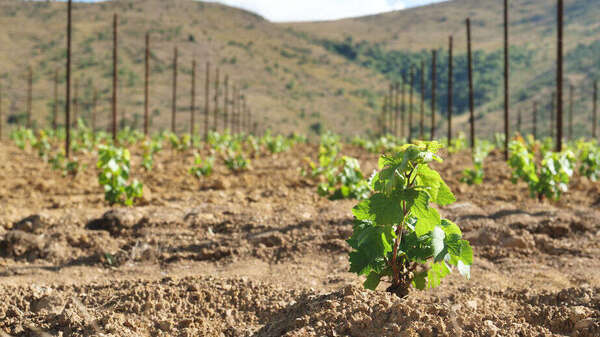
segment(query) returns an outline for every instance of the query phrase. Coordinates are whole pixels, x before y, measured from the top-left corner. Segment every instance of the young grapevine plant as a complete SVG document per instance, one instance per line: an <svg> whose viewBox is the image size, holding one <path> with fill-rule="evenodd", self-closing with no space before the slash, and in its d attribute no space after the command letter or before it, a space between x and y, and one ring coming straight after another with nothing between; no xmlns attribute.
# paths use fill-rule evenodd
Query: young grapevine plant
<svg viewBox="0 0 600 337"><path fill-rule="evenodd" d="M52 148L47 134L44 130L40 130L38 133L39 137L33 144L32 142L32 147L36 149L38 152L38 156L44 160L45 161L49 160L48 159L48 154Z"/></svg>
<svg viewBox="0 0 600 337"><path fill-rule="evenodd" d="M196 154L195 157L194 166L190 169L190 173L198 178L208 176L213 172L214 157L207 157L206 159L202 159L200 155Z"/></svg>
<svg viewBox="0 0 600 337"><path fill-rule="evenodd" d="M457 153L467 148L467 142L465 133L460 131L459 136L452 140L451 144L448 144L448 141L446 140L445 139L443 143L447 146L448 152L448 153L453 154Z"/></svg>
<svg viewBox="0 0 600 337"><path fill-rule="evenodd" d="M366 181L360 168L360 165L357 159L345 156L343 156L339 162L339 172L336 170L331 170L327 172L327 181L318 185L318 194L331 200L349 199L349 198L361 200L367 198L370 192L367 181Z"/></svg>
<svg viewBox="0 0 600 337"><path fill-rule="evenodd" d="M225 157L224 163L225 162L226 167L231 171L236 173L244 171L248 169L250 164L250 160L246 158L240 153L236 154L230 153Z"/></svg>
<svg viewBox="0 0 600 337"><path fill-rule="evenodd" d="M493 148L492 144L486 141L478 141L473 154L473 163L474 167L470 169L465 169L463 172L463 176L460 180L470 185L478 185L482 183L485 175L484 166L483 166L485 158L486 158Z"/></svg>
<svg viewBox="0 0 600 337"><path fill-rule="evenodd" d="M173 133L169 132L167 135L167 137L171 145L172 149L176 150L177 151L182 152L188 149L191 145L191 136L188 134L184 134L180 137Z"/></svg>
<svg viewBox="0 0 600 337"><path fill-rule="evenodd" d="M438 286L443 278L449 274L454 266L466 278L470 278L470 269L473 259L473 253L468 241L463 240L460 228L449 220L442 219L437 211L429 204L446 205L455 202L455 197L437 171L430 168L428 163L441 160L436 153L442 146L436 142L420 142L401 146L395 154L382 156L379 161L379 171L370 179L371 196L357 204L352 210L355 220L352 237L347 241L353 249L349 255L350 263L350 271L367 277L364 287L375 290L383 277L390 278L391 285L387 290L402 297L407 295L411 285L420 290Z"/></svg>
<svg viewBox="0 0 600 337"><path fill-rule="evenodd" d="M577 143L577 151L580 164L579 169L579 173L594 182L599 180L600 176L600 148L593 142L581 141Z"/></svg>
<svg viewBox="0 0 600 337"><path fill-rule="evenodd" d="M292 145L290 141L281 135L273 136L268 131L261 140L265 145L269 152L273 154L284 152L289 150Z"/></svg>
<svg viewBox="0 0 600 337"><path fill-rule="evenodd" d="M318 155L318 164L307 158L304 159L308 164L310 171L304 168L302 170L302 175L314 178L318 177L321 175L327 176L334 173L336 164L341 147L339 136L338 136L328 132L322 135L321 138Z"/></svg>
<svg viewBox="0 0 600 337"><path fill-rule="evenodd" d="M159 152L162 148L162 141L159 139L148 139L143 143L142 147L143 151L142 158L142 165L146 171L151 171L154 165L154 155Z"/></svg>
<svg viewBox="0 0 600 337"><path fill-rule="evenodd" d="M55 155L49 157L48 161L51 165L52 169L55 170L62 171L63 178L69 175L73 177L77 175L81 171L88 167L84 164L80 164L77 158L72 158L68 160L65 155L64 150L60 149Z"/></svg>
<svg viewBox="0 0 600 337"><path fill-rule="evenodd" d="M391 151L395 148L405 143L405 139L400 139L391 135L386 135L378 138L374 140L364 139L359 137L355 137L352 141L352 144L360 147L372 153L378 153Z"/></svg>
<svg viewBox="0 0 600 337"><path fill-rule="evenodd" d="M28 143L32 144L36 142L36 138L32 130L23 127L19 127L11 132L10 137L18 147L22 150L24 150L27 144Z"/></svg>
<svg viewBox="0 0 600 337"><path fill-rule="evenodd" d="M105 198L111 205L118 204L129 206L133 205L134 201L143 196L143 185L135 179L129 185L128 181L130 176L130 154L128 150L111 146L101 145L98 150L99 156L97 166L100 170L98 177L99 184L104 187Z"/></svg>
<svg viewBox="0 0 600 337"><path fill-rule="evenodd" d="M569 182L574 170L575 162L574 154L568 150L561 152L546 152L542 154L542 159L538 164L535 159L535 152L527 147L521 140L514 140L509 143L510 156L508 163L513 170L511 180L515 184L519 179L525 181L528 185L531 197L536 197L540 200L546 198L556 200L560 199L561 194L567 191Z"/></svg>

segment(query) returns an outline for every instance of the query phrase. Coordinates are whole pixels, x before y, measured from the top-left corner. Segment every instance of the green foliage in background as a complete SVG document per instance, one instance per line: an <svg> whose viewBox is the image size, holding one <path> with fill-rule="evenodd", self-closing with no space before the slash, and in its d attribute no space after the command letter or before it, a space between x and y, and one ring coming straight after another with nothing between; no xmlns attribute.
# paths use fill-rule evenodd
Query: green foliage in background
<svg viewBox="0 0 600 337"><path fill-rule="evenodd" d="M485 159L488 155L495 147L489 142L484 140L476 141L476 145L473 154L473 168L463 170L463 176L460 180L470 185L478 185L482 183L485 175L483 164Z"/></svg>
<svg viewBox="0 0 600 337"><path fill-rule="evenodd" d="M238 173L249 169L250 160L245 157L242 153L237 153L235 154L230 152L226 156L224 161L227 168L234 173Z"/></svg>
<svg viewBox="0 0 600 337"><path fill-rule="evenodd" d="M190 170L191 174L198 178L208 176L212 174L213 170L214 161L215 161L214 157L208 157L204 159L198 154L195 155L194 166Z"/></svg>
<svg viewBox="0 0 600 337"><path fill-rule="evenodd" d="M326 182L319 184L318 189L318 194L331 200L348 199L356 199L361 200L366 198L370 195L370 190L361 170L359 162L354 158L343 156L338 162L338 167L332 170L327 170Z"/></svg>
<svg viewBox="0 0 600 337"><path fill-rule="evenodd" d="M154 165L154 155L159 152L162 148L162 139L157 137L157 138L148 139L143 142L142 147L143 152L142 155L142 164L143 168L147 171L151 171Z"/></svg>
<svg viewBox="0 0 600 337"><path fill-rule="evenodd" d="M597 181L600 176L600 147L594 142L579 141L576 145L577 156L580 164L579 169L579 174L587 177L592 181Z"/></svg>
<svg viewBox="0 0 600 337"><path fill-rule="evenodd" d="M130 184L128 181L130 177L130 154L129 150L108 145L100 145L98 151L98 157L97 167L100 171L98 177L99 184L103 187L105 194L105 199L110 205L119 204L130 206L138 199L143 196L143 185L135 179Z"/></svg>
<svg viewBox="0 0 600 337"><path fill-rule="evenodd" d="M575 156L569 149L562 152L554 152L550 151L539 153L527 147L522 140L514 140L509 143L510 154L508 164L513 169L512 176L512 182L515 183L520 179L527 183L531 196L536 197L540 200L546 198L554 200L559 200L562 193L568 191L568 185L573 174L575 163ZM541 156L541 160L537 160L536 155Z"/></svg>

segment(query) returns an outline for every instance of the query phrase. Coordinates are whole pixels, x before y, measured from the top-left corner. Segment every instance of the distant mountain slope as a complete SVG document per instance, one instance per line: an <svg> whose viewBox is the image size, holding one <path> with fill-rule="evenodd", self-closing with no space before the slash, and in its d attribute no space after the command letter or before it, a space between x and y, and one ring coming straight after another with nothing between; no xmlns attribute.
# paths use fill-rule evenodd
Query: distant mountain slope
<svg viewBox="0 0 600 337"><path fill-rule="evenodd" d="M473 24L473 43L477 48L485 50L494 50L502 47L503 0L452 0L444 2L377 15L325 22L289 23L289 27L328 39L342 39L350 35L356 40L367 40L371 42L385 43L390 49L405 49L416 50L446 47L447 36L451 34L455 35L457 46L463 47L465 43L465 18L471 17ZM556 0L509 0L509 15L511 39L512 44L521 45L544 46L556 37ZM570 47L574 47L579 42L589 42L597 40L600 29L600 23L597 19L600 14L600 7L596 0L565 0L566 43Z"/></svg>
<svg viewBox="0 0 600 337"><path fill-rule="evenodd" d="M482 56L475 60L475 75L476 93L480 96L476 101L482 135L502 130L501 114L502 104L501 98L503 30L502 0L456 0L378 15L327 22L301 23L291 23L287 26L310 37L334 46L334 51L367 67L372 67L392 78L407 72L409 67L423 59L430 65L430 49L439 49L442 53L438 60L440 113L446 113L446 76L447 62L445 52L448 45L448 36L453 34L457 85L455 93L459 113L464 111L466 100L466 77L464 57L466 52L466 39L465 18L470 16L472 21L473 49ZM509 13L511 52L511 106L515 125L518 111L523 111L523 125L530 127L532 101L539 101L544 126L548 125L551 92L555 88L556 32L556 0L511 0ZM573 84L575 88L575 131L581 134L589 131L592 81L600 77L600 23L597 19L600 14L600 7L596 0L565 0L565 11L566 85ZM457 119L465 124L466 115ZM565 103L569 91L565 89Z"/></svg>
<svg viewBox="0 0 600 337"><path fill-rule="evenodd" d="M169 127L170 121L173 47L179 48L178 109L179 130L188 130L192 57L198 61L198 103L201 113L204 103L205 62L209 61L243 88L254 114L263 126L286 132L296 131L308 133L310 129L331 128L339 132L356 133L374 129L376 121L369 115L377 102L377 90L385 87L382 75L354 64L319 45L298 37L284 26L271 23L252 13L212 3L204 3L186 0L123 0L100 3L78 3L74 5L73 77L81 83L79 90L82 116L89 114L93 85L101 91L99 122L106 124L110 110L112 59L112 17L114 12L119 13L119 110L127 117L124 123L141 125L143 110L143 85L144 33L151 31L151 107L155 129ZM53 103L53 79L56 68L60 71L59 97L63 105L64 90L66 5L60 2L31 2L5 0L0 3L0 75L3 91L5 116L10 114L13 118L23 114L26 108L26 82L27 66L32 65L34 73L34 116L38 123L46 123ZM64 110L61 105L59 121Z"/></svg>

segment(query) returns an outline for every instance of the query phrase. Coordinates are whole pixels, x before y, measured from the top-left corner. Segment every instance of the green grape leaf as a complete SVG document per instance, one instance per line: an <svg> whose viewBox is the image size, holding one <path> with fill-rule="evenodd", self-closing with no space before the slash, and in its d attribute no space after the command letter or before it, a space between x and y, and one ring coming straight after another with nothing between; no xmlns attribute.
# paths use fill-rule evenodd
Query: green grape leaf
<svg viewBox="0 0 600 337"><path fill-rule="evenodd" d="M441 227L447 235L456 234L462 237L462 233L460 229L456 224L451 221L446 219L442 219L441 222Z"/></svg>
<svg viewBox="0 0 600 337"><path fill-rule="evenodd" d="M473 261L473 251L468 241L464 240L460 240L461 248L460 261L464 262L467 265L472 265Z"/></svg>
<svg viewBox="0 0 600 337"><path fill-rule="evenodd" d="M382 258L392 251L392 245L396 236L393 230L392 226L366 226L360 227L356 226L353 235L348 241L356 250L350 253L351 272L355 272L361 274L366 274L378 264L377 260Z"/></svg>
<svg viewBox="0 0 600 337"><path fill-rule="evenodd" d="M449 234L451 235L446 235L445 242L444 242L446 246L447 250L446 251L452 255L455 256L460 256L462 247L461 244L460 236L456 234Z"/></svg>
<svg viewBox="0 0 600 337"><path fill-rule="evenodd" d="M379 158L378 163L378 167L381 171L385 166L393 164L392 163L392 159L384 155L383 155Z"/></svg>
<svg viewBox="0 0 600 337"><path fill-rule="evenodd" d="M426 188L429 193L431 197L431 201L440 205L444 206L452 203L456 201L454 196L445 182L444 182L439 173L433 170L426 165L420 165L416 171L417 175L417 184Z"/></svg>
<svg viewBox="0 0 600 337"><path fill-rule="evenodd" d="M421 273L416 273L412 281L412 285L417 289L419 290L423 290L426 288L427 282L426 278L427 276L427 272L419 272Z"/></svg>
<svg viewBox="0 0 600 337"><path fill-rule="evenodd" d="M358 203L352 210L353 215L359 220L370 221L374 221L375 219L375 214L372 213L370 207L371 201L369 198Z"/></svg>
<svg viewBox="0 0 600 337"><path fill-rule="evenodd" d="M366 274L371 271L370 265L373 261L372 257L367 254L363 249L359 251L353 251L349 253L350 267L350 271L359 274Z"/></svg>
<svg viewBox="0 0 600 337"><path fill-rule="evenodd" d="M378 174L375 179L372 183L372 187L375 191L383 193L389 195L399 187L405 185L405 178L401 175L397 173L398 169L397 165L393 165L383 168Z"/></svg>
<svg viewBox="0 0 600 337"><path fill-rule="evenodd" d="M431 245L432 244L434 260L435 262L442 261L447 253L447 248L445 243L445 239L446 235L442 228L436 225L432 233Z"/></svg>
<svg viewBox="0 0 600 337"><path fill-rule="evenodd" d="M470 265L466 265L463 261L458 261L457 266L457 268L460 274L467 279L470 279Z"/></svg>
<svg viewBox="0 0 600 337"><path fill-rule="evenodd" d="M452 265L457 266L459 273L466 278L470 278L470 267L473 261L473 253L472 249L469 244L467 240L457 240L450 245L451 249L449 249L450 257L447 261Z"/></svg>
<svg viewBox="0 0 600 337"><path fill-rule="evenodd" d="M444 261L440 261L442 262L437 262L432 264L431 268L427 274L427 279L428 281L427 288L434 288L438 286L443 278L447 276L450 272L450 270Z"/></svg>
<svg viewBox="0 0 600 337"><path fill-rule="evenodd" d="M457 201L454 195L449 188L446 183L442 180L440 185L439 187L437 199L435 201L438 205L443 206L451 204Z"/></svg>
<svg viewBox="0 0 600 337"><path fill-rule="evenodd" d="M382 276L378 273L373 271L372 272L371 271L367 277L367 278L363 284L363 286L367 289L371 290L375 290L379 284Z"/></svg>
<svg viewBox="0 0 600 337"><path fill-rule="evenodd" d="M400 152L402 155L401 168L402 170L406 170L409 162L413 162L423 155L423 151L418 147L413 145L409 145L404 152Z"/></svg>
<svg viewBox="0 0 600 337"><path fill-rule="evenodd" d="M438 212L433 208L429 206L429 197L428 193L419 190L417 198L414 199L414 203L410 208L412 215L418 219L415 226L415 231L418 236L424 235L432 231L440 222L440 216Z"/></svg>
<svg viewBox="0 0 600 337"><path fill-rule="evenodd" d="M367 220L376 222L378 224L398 224L402 222L403 216L403 211L401 205L401 200L398 194L387 196L381 193L374 194L368 199L362 201L353 208L353 215L360 220Z"/></svg>
<svg viewBox="0 0 600 337"><path fill-rule="evenodd" d="M429 234L419 237L418 238L415 232L411 232L404 235L401 243L399 249L406 254L410 261L421 263L425 263L427 259L433 256L433 251L431 241L431 235Z"/></svg>
<svg viewBox="0 0 600 337"><path fill-rule="evenodd" d="M120 168L115 159L110 159L106 165L106 166L110 171L110 172L114 173L118 172Z"/></svg>

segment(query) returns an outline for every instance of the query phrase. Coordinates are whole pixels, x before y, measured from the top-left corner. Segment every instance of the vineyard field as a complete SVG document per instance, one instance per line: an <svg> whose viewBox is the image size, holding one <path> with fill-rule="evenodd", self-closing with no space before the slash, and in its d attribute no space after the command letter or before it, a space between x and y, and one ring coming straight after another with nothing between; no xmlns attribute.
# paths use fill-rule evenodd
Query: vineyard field
<svg viewBox="0 0 600 337"><path fill-rule="evenodd" d="M362 289L361 280L349 272L347 239L352 232L351 201L330 201L315 194L316 182L300 175L303 158L317 152L315 145L298 144L289 152L256 155L248 172L231 173L217 160L212 176L198 180L186 171L194 162L193 150L178 151L165 149L156 156L154 170L141 174L142 149L132 147L132 167L145 189L145 196L135 208L108 208L92 169L73 177L61 177L33 153L5 143L0 149L1 194L0 231L0 296L4 299L0 329L12 335L64 331L73 336L110 334L119 335L303 336L307 335L402 336L462 335L467 336L564 336L592 336L598 315L600 255L597 201L599 185L578 177L558 203L540 203L528 197L527 186L510 184L509 169L496 149L486 161L486 179L481 186L470 186L457 180L470 161L468 150L453 154L443 153L444 162L435 165L457 196L457 203L439 210L444 216L462 225L464 235L475 249L471 280L465 281L454 275L439 288L430 292L413 292L406 301L384 292L372 292ZM378 156L359 147L345 144L341 152L358 158L365 172L373 171ZM92 155L81 155L78 160L93 169L95 164Z"/></svg>

